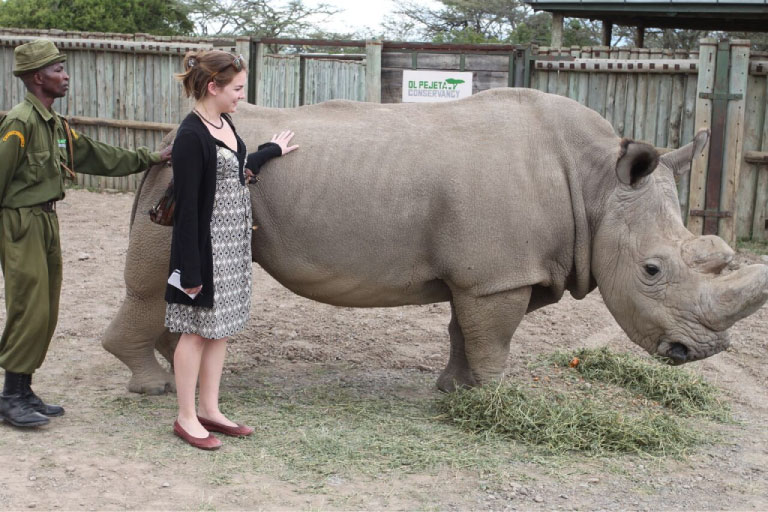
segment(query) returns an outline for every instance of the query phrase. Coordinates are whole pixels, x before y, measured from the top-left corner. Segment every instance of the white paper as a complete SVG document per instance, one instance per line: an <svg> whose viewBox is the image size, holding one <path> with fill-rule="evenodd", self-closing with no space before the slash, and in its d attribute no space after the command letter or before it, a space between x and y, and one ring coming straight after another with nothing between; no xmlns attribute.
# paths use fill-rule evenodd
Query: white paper
<svg viewBox="0 0 768 512"><path fill-rule="evenodd" d="M171 285L175 287L183 292L191 298L193 299L200 293L188 294L185 290L181 285L180 280L180 270L176 268L172 273L167 282Z"/></svg>

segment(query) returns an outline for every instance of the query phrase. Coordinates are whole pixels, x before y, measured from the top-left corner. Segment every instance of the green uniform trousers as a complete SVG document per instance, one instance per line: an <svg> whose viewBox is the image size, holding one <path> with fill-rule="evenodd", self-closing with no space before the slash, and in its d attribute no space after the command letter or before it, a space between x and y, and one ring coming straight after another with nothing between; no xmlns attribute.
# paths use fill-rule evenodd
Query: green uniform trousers
<svg viewBox="0 0 768 512"><path fill-rule="evenodd" d="M0 367L15 373L31 374L42 365L55 329L57 320L62 279L62 261L58 220L56 212L45 212L39 207L12 209L0 209L0 262L5 281L6 322L0 342Z"/></svg>

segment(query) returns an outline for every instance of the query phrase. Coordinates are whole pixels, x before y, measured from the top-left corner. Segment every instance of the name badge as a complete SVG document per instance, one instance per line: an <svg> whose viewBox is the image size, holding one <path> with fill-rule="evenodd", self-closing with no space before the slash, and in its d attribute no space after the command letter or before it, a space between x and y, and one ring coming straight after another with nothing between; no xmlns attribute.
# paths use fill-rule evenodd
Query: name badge
<svg viewBox="0 0 768 512"><path fill-rule="evenodd" d="M59 139L58 142L58 147L61 148L66 148L66 139Z"/></svg>

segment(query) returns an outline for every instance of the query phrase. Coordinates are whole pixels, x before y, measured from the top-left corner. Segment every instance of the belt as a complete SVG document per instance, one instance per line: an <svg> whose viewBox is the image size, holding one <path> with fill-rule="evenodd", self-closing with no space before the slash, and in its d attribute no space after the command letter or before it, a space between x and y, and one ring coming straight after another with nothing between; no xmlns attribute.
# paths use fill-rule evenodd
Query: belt
<svg viewBox="0 0 768 512"><path fill-rule="evenodd" d="M56 211L56 200L52 200L36 205L35 206L40 208L45 212L51 213Z"/></svg>

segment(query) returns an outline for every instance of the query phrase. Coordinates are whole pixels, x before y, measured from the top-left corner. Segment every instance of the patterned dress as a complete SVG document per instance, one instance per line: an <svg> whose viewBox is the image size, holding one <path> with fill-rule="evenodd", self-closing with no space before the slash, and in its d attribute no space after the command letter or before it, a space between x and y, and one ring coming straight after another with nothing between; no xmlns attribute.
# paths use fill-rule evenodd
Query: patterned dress
<svg viewBox="0 0 768 512"><path fill-rule="evenodd" d="M214 308L206 308L174 303L167 303L165 325L172 332L197 334L205 338L216 339L231 336L243 329L248 320L250 308L250 295L252 282L251 244L252 216L250 194L247 186L241 185L239 178L239 164L236 154L228 148L217 145L217 175L211 226L211 236L213 255Z"/></svg>

